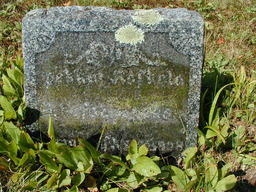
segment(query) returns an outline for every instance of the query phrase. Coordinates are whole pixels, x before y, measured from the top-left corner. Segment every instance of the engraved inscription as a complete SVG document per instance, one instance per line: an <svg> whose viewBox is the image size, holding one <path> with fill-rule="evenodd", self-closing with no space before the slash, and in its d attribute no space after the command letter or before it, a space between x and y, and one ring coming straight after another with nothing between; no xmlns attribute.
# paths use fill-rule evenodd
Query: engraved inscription
<svg viewBox="0 0 256 192"><path fill-rule="evenodd" d="M79 126L84 127L84 125L95 128L90 128L92 132L96 132L99 122L117 126L117 125L137 127L146 125L150 130L161 125L163 131L168 131L170 126L177 128L182 136L183 132L181 119L185 120L188 90L189 74L189 66L188 57L179 53L170 46L169 38L169 34L145 34L145 43L134 45L121 44L115 41L114 34L105 32L93 33L72 33L64 32L56 35L55 41L50 48L43 53L36 55L37 71L37 95L41 104L40 110L45 117L52 116L57 120L59 127L70 127L73 121L77 121Z"/></svg>
<svg viewBox="0 0 256 192"><path fill-rule="evenodd" d="M84 60L88 65L95 66L101 66L102 64L110 66L115 64L112 62L119 62L121 63L120 67L126 67L139 66L140 63L144 63L149 66L167 66L168 64L166 61L162 60L160 54L158 53L153 53L151 54L151 58L148 58L142 51L135 49L131 46L125 47L118 47L118 43L115 47L108 45L102 42L95 42L95 41L90 43L87 50L82 53L78 55L73 55L69 53L65 53L64 56L64 64L72 64L76 65ZM109 62L107 63L103 63L107 61ZM129 55L129 57L126 56Z"/></svg>
<svg viewBox="0 0 256 192"><path fill-rule="evenodd" d="M176 75L170 70L164 70L160 72L154 73L157 69L148 68L136 70L134 71L130 69L117 69L112 71L108 74L100 71L93 73L80 73L80 71L75 69L65 68L67 69L62 70L56 73L52 72L48 72L46 76L47 77L46 81L47 83L46 87L48 87L65 83L82 85L83 84L87 86L97 86L101 87L103 85L110 84L115 85L119 84L124 85L134 85L138 87L141 87L143 83L156 86L163 87L181 86L184 85L184 79L183 75L179 74L180 75Z"/></svg>

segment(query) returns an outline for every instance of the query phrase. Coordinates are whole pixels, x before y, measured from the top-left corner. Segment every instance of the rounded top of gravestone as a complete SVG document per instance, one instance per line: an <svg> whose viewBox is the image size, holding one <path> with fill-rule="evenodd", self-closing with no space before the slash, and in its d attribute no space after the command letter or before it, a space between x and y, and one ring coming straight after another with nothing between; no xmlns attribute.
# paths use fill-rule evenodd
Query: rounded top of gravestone
<svg viewBox="0 0 256 192"><path fill-rule="evenodd" d="M116 32L116 38L121 42L135 44L143 42L143 33L153 32L158 33L170 33L170 37L172 40L172 44L177 51L184 54L197 54L198 51L201 51L201 47L203 39L199 36L203 31L204 22L200 14L194 11L190 11L184 8L170 9L166 8L127 10L116 10L108 7L82 6L68 6L66 7L54 7L47 9L38 9L28 12L23 19L23 30L24 28L23 38L27 40L26 35L31 39L36 40L39 32L43 35L45 40L50 43L43 44L46 45L51 45L50 41L54 38L56 32L72 31L74 32L89 31L94 32L98 31L105 32ZM35 48L34 44L28 43L34 47L30 48L37 52L45 50L47 46ZM126 38L122 38L123 34L136 34L134 37L130 35L130 40ZM24 42L24 46L29 45ZM133 33L128 32L132 30Z"/></svg>
<svg viewBox="0 0 256 192"><path fill-rule="evenodd" d="M84 18L90 16L92 17L96 15L92 14L95 12L104 12L105 17L106 15L118 16L117 12L122 13L121 15L133 15L134 13L145 12L155 10L159 12L164 18L164 19L171 20L202 20L202 17L198 13L194 11L190 11L185 8L177 8L173 9L165 8L159 8L143 10L144 9L132 10L117 10L107 7L84 6L83 6L68 6L64 7L54 7L47 9L36 9L29 12L25 15L24 19L36 19L34 18L50 19L50 18L54 19L58 18L59 19L71 19ZM101 18L96 18L99 19Z"/></svg>

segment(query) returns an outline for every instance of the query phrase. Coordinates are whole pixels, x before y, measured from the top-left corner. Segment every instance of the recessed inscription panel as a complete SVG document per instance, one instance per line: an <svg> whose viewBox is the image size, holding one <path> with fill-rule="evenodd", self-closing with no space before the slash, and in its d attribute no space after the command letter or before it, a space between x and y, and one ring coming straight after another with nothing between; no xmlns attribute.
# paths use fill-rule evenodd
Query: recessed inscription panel
<svg viewBox="0 0 256 192"><path fill-rule="evenodd" d="M115 40L113 32L84 33L64 32L57 34L54 42L47 51L36 55L37 78L37 96L42 116L39 123L43 129L47 127L47 117L52 116L55 121L57 136L69 135L69 139L76 137L88 137L101 133L105 127L105 140L102 145L111 145L113 149L120 150L120 142L125 148L132 139L139 139L141 143L146 143L152 151L158 147L170 151L177 145L183 145L185 134L187 107L189 72L188 57L181 54L171 47L168 33L145 33L145 42L135 45L121 44ZM152 133L154 140L159 142L159 146L152 143ZM113 138L112 134L119 135L120 132L120 138Z"/></svg>

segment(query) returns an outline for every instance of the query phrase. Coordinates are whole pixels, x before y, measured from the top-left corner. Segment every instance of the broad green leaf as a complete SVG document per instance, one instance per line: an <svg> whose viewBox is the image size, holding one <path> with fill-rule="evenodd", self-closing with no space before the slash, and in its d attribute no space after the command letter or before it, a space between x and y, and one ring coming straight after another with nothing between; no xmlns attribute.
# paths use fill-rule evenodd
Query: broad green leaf
<svg viewBox="0 0 256 192"><path fill-rule="evenodd" d="M97 184L97 179L91 175L88 175L85 180L86 187L91 188L96 188Z"/></svg>
<svg viewBox="0 0 256 192"><path fill-rule="evenodd" d="M121 189L118 188L112 188L106 191L107 192L121 192L119 190Z"/></svg>
<svg viewBox="0 0 256 192"><path fill-rule="evenodd" d="M70 185L71 183L70 170L68 169L64 169L61 173L59 177L58 182L57 182L59 187L66 186L66 185Z"/></svg>
<svg viewBox="0 0 256 192"><path fill-rule="evenodd" d="M60 162L66 166L67 167L71 169L77 170L75 169L77 169L77 165L78 161L77 160L74 156L72 152L71 152L69 148L67 148L67 150L59 154L56 154L56 156Z"/></svg>
<svg viewBox="0 0 256 192"><path fill-rule="evenodd" d="M148 149L145 144L139 147L139 156L147 155L149 150Z"/></svg>
<svg viewBox="0 0 256 192"><path fill-rule="evenodd" d="M188 177L185 173L185 172L180 169L180 168L173 166L171 166L171 176L173 181L178 187L180 189L184 191L186 191L186 186L190 181Z"/></svg>
<svg viewBox="0 0 256 192"><path fill-rule="evenodd" d="M205 153L204 156L204 163L206 168L207 166L207 164L216 164L216 162L212 155L209 153Z"/></svg>
<svg viewBox="0 0 256 192"><path fill-rule="evenodd" d="M33 149L29 149L29 152L24 153L18 165L19 166L23 166L25 164L32 162L34 162L36 157L35 152Z"/></svg>
<svg viewBox="0 0 256 192"><path fill-rule="evenodd" d="M217 133L216 132L209 129L208 129L206 133L206 138L209 139L210 139L217 136ZM205 128L206 128L206 127L205 126Z"/></svg>
<svg viewBox="0 0 256 192"><path fill-rule="evenodd" d="M44 144L42 143L36 142L34 146L35 146L35 150L41 150Z"/></svg>
<svg viewBox="0 0 256 192"><path fill-rule="evenodd" d="M105 154L105 153L100 156L102 158L111 160L114 164L116 164L120 165L128 170L129 170L129 167L121 160L114 156L107 154Z"/></svg>
<svg viewBox="0 0 256 192"><path fill-rule="evenodd" d="M189 180L193 181L196 181L198 177L199 174L198 174L196 170L192 169L186 169L185 172L187 175L188 176L192 179Z"/></svg>
<svg viewBox="0 0 256 192"><path fill-rule="evenodd" d="M8 145L7 147L9 156L15 164L16 165L18 165L20 161L20 160L17 156L17 152L18 148L17 144L13 141L11 141Z"/></svg>
<svg viewBox="0 0 256 192"><path fill-rule="evenodd" d="M205 114L204 107L200 107L200 113L201 121L203 125L206 125L206 122L204 114ZM201 99L200 106L205 106L205 98L208 91L208 88L203 94ZM196 129L198 129L197 127Z"/></svg>
<svg viewBox="0 0 256 192"><path fill-rule="evenodd" d="M70 149L70 146L67 145L63 143L56 142L55 140L50 140L50 142L48 144L48 148L53 154L57 154L65 151L68 149Z"/></svg>
<svg viewBox="0 0 256 192"><path fill-rule="evenodd" d="M78 146L77 146L73 148L72 149L71 151L76 159L86 165L86 164L90 163L89 164L93 165L92 157L91 155L86 148L80 145Z"/></svg>
<svg viewBox="0 0 256 192"><path fill-rule="evenodd" d="M131 188L135 188L135 189L139 187L139 184L136 177L134 172L131 172L128 178L127 179L127 183Z"/></svg>
<svg viewBox="0 0 256 192"><path fill-rule="evenodd" d="M208 190L212 189L217 183L218 181L218 169L216 164L207 164L205 167L206 171L205 169L205 182L208 187Z"/></svg>
<svg viewBox="0 0 256 192"><path fill-rule="evenodd" d="M50 139L55 140L55 136L54 129L52 121L52 119L53 118L49 117L49 121L48 125L49 123L48 128L48 134L49 138L52 138Z"/></svg>
<svg viewBox="0 0 256 192"><path fill-rule="evenodd" d="M92 158L95 162L97 162L98 165L102 165L102 163L99 158L100 154L95 148L95 147L92 146L88 141L81 139L79 139L79 141L83 147L84 146L87 150L88 149L91 154Z"/></svg>
<svg viewBox="0 0 256 192"><path fill-rule="evenodd" d="M233 165L229 162L230 163L225 164L221 169L219 173L219 177L222 178L223 178L228 174L231 169L232 169Z"/></svg>
<svg viewBox="0 0 256 192"><path fill-rule="evenodd" d="M148 192L162 192L163 190L163 188L158 186L153 187L144 189L143 190L143 191Z"/></svg>
<svg viewBox="0 0 256 192"><path fill-rule="evenodd" d="M47 188L52 189L59 187L57 185L57 181L58 175L55 174L53 175L47 180L47 185L46 183Z"/></svg>
<svg viewBox="0 0 256 192"><path fill-rule="evenodd" d="M28 153L24 153L18 165L19 167L23 165L27 162L29 158L29 154Z"/></svg>
<svg viewBox="0 0 256 192"><path fill-rule="evenodd" d="M198 141L199 144L201 145L205 145L206 143L206 136L204 134L199 128L195 127L199 136Z"/></svg>
<svg viewBox="0 0 256 192"><path fill-rule="evenodd" d="M130 160L132 165L135 165L137 162L137 158L139 157L139 153L135 153L137 154L129 154L126 156L126 160L129 161Z"/></svg>
<svg viewBox="0 0 256 192"><path fill-rule="evenodd" d="M136 140L135 139L133 140L132 141L129 146L128 151L128 153L131 155L139 153L138 152L138 144Z"/></svg>
<svg viewBox="0 0 256 192"><path fill-rule="evenodd" d="M229 134L228 132L230 128L230 123L228 119L227 118L223 118L222 120L221 118L221 123L223 126L221 128L221 135L226 138Z"/></svg>
<svg viewBox="0 0 256 192"><path fill-rule="evenodd" d="M238 126L238 127L235 131L234 129L235 134L238 139L242 139L245 135L246 134L246 130L244 126Z"/></svg>
<svg viewBox="0 0 256 192"><path fill-rule="evenodd" d="M89 173L87 174L91 173L92 170L94 165L93 161L91 160L89 163L85 164L83 164L84 168L84 171L82 172Z"/></svg>
<svg viewBox="0 0 256 192"><path fill-rule="evenodd" d="M15 66L23 73L24 64L23 59L21 56L17 56L15 62L13 62L14 67Z"/></svg>
<svg viewBox="0 0 256 192"><path fill-rule="evenodd" d="M15 126L12 122L4 122L3 125L7 134L8 134L8 138L10 138L10 140L14 140L18 145L20 138L21 132L19 128Z"/></svg>
<svg viewBox="0 0 256 192"><path fill-rule="evenodd" d="M162 166L161 169L161 173L156 176L157 181L159 179L168 179L166 178L170 177L170 167L168 166Z"/></svg>
<svg viewBox="0 0 256 192"><path fill-rule="evenodd" d="M239 77L240 82L238 83L243 84L244 84L246 80L247 74L246 76L246 72L244 66L241 66L240 71L240 79Z"/></svg>
<svg viewBox="0 0 256 192"><path fill-rule="evenodd" d="M215 114L214 118L211 125L208 126L212 126L218 128L219 131L220 119L220 112L221 108L217 108Z"/></svg>
<svg viewBox="0 0 256 192"><path fill-rule="evenodd" d="M17 114L18 116L18 120L21 124L22 122L25 118L25 109L23 108L26 108L22 105L21 104L18 108Z"/></svg>
<svg viewBox="0 0 256 192"><path fill-rule="evenodd" d="M40 173L35 174L37 175L37 180L38 184L41 184L42 183L49 178L49 174L44 171L43 171Z"/></svg>
<svg viewBox="0 0 256 192"><path fill-rule="evenodd" d="M68 192L79 192L79 190L77 186L72 186L70 190L67 191ZM65 191L63 192L66 192L66 189Z"/></svg>
<svg viewBox="0 0 256 192"><path fill-rule="evenodd" d="M251 155L242 154L238 155L240 156L242 163L242 164L251 166L255 166L256 162L256 157L251 156Z"/></svg>
<svg viewBox="0 0 256 192"><path fill-rule="evenodd" d="M12 140L8 145L8 151L16 156L17 156L18 147L14 140Z"/></svg>
<svg viewBox="0 0 256 192"><path fill-rule="evenodd" d="M128 155L126 156L126 160L129 161L129 159L134 166L137 162L136 160L140 155L138 152L138 144L136 140L134 140L136 139L132 140L129 146L128 151ZM144 151L142 150L146 150L142 148L141 150Z"/></svg>
<svg viewBox="0 0 256 192"><path fill-rule="evenodd" d="M157 164L151 159L149 157L143 156L141 156L137 158L137 162L134 166L133 168L135 172L136 172L142 175L147 177L151 177L156 175L160 173L161 173L161 171Z"/></svg>
<svg viewBox="0 0 256 192"><path fill-rule="evenodd" d="M8 141L7 141L3 138L1 138L0 141L0 153L1 153L5 152L3 153L8 152L8 145L9 145Z"/></svg>
<svg viewBox="0 0 256 192"><path fill-rule="evenodd" d="M44 165L46 169L49 173L53 174L58 172L58 168L59 168L51 156L45 151L41 151L38 153L40 158L40 162Z"/></svg>
<svg viewBox="0 0 256 192"><path fill-rule="evenodd" d="M47 145L49 150L52 152L58 154L56 153L60 153L58 149L59 149L55 140L50 140L50 141Z"/></svg>
<svg viewBox="0 0 256 192"><path fill-rule="evenodd" d="M16 67L12 69L7 68L7 70L6 70L8 75L10 79L14 81L18 86L19 84L19 87L22 87L24 80L24 76L22 72Z"/></svg>
<svg viewBox="0 0 256 192"><path fill-rule="evenodd" d="M228 84L222 87L216 94L212 103L210 110L208 124L209 125L211 126L214 118L215 117L214 115L216 112L217 102L219 97L221 93L226 87L234 84L235 83L231 83L229 84Z"/></svg>
<svg viewBox="0 0 256 192"><path fill-rule="evenodd" d="M196 154L198 149L196 148L198 147L190 147L186 149L182 154L184 156L185 156L184 160L183 160L185 164L185 169L186 169L191 165L191 161L192 161Z"/></svg>
<svg viewBox="0 0 256 192"><path fill-rule="evenodd" d="M13 96L17 94L15 90L11 84L8 78L4 75L2 77L4 85L2 87L4 91L5 94L9 96Z"/></svg>
<svg viewBox="0 0 256 192"><path fill-rule="evenodd" d="M37 188L38 184L38 182L36 181L29 181L29 183L21 189L23 190L21 191L32 191L32 190Z"/></svg>
<svg viewBox="0 0 256 192"><path fill-rule="evenodd" d="M20 162L20 158L18 158L15 154L11 153L6 153L6 155L10 157L10 158L14 163L14 164L18 166L19 162Z"/></svg>
<svg viewBox="0 0 256 192"><path fill-rule="evenodd" d="M112 188L106 191L107 192L129 192L129 190L125 189L116 188Z"/></svg>
<svg viewBox="0 0 256 192"><path fill-rule="evenodd" d="M160 159L161 158L157 156L153 156L149 158L151 159L155 162L158 162Z"/></svg>
<svg viewBox="0 0 256 192"><path fill-rule="evenodd" d="M6 159L2 157L0 157L0 159L1 171L7 171L11 168L9 168L10 165L8 164L10 164L8 159Z"/></svg>
<svg viewBox="0 0 256 192"><path fill-rule="evenodd" d="M190 181L185 187L186 191L190 192L192 188L196 183L198 181L194 180L192 181Z"/></svg>
<svg viewBox="0 0 256 192"><path fill-rule="evenodd" d="M217 184L214 189L216 190L214 191L219 191L219 192L223 191L227 191L233 188L235 185L237 181L237 177L236 179L235 175L230 175L220 180Z"/></svg>
<svg viewBox="0 0 256 192"><path fill-rule="evenodd" d="M214 126L206 126L203 128L207 128L214 132L223 142L224 144L226 142L223 136L222 136L220 131ZM208 129L206 136L206 138L210 138L215 136L214 135L212 132L210 136L208 133L209 130Z"/></svg>
<svg viewBox="0 0 256 192"><path fill-rule="evenodd" d="M111 189L112 185L111 187L111 182L107 180L104 180L101 185L100 187L100 191L104 191L104 192L108 190L109 189Z"/></svg>
<svg viewBox="0 0 256 192"><path fill-rule="evenodd" d="M81 184L85 179L85 174L82 172L78 172L72 179L72 184L76 186L82 185Z"/></svg>
<svg viewBox="0 0 256 192"><path fill-rule="evenodd" d="M16 111L14 109L12 105L8 99L2 95L0 95L0 104L2 108L4 111L5 119L8 120L13 119L17 119Z"/></svg>
<svg viewBox="0 0 256 192"><path fill-rule="evenodd" d="M84 172L85 168L84 169L84 164L82 162L78 162L77 164L77 168L76 171L80 172Z"/></svg>
<svg viewBox="0 0 256 192"><path fill-rule="evenodd" d="M35 146L34 142L28 133L27 133L23 131L22 130L20 137L19 143L18 143L20 148L25 151L28 152L29 150L30 149L34 149L35 151Z"/></svg>
<svg viewBox="0 0 256 192"><path fill-rule="evenodd" d="M2 110L0 110L0 125L3 123L4 119L4 111Z"/></svg>
<svg viewBox="0 0 256 192"><path fill-rule="evenodd" d="M127 169L122 166L116 164L111 161L105 168L106 172L105 170L104 175L106 175L108 177L122 176L124 173L125 175L125 173Z"/></svg>
<svg viewBox="0 0 256 192"><path fill-rule="evenodd" d="M245 126L239 126L235 131L234 129L234 133L232 139L232 144L233 148L236 148L242 145L243 145L244 140L245 140L244 138L246 133L245 133L246 131L244 127Z"/></svg>
<svg viewBox="0 0 256 192"><path fill-rule="evenodd" d="M170 171L170 169L171 171L170 166L166 165L164 166L162 166L161 169L163 171Z"/></svg>
<svg viewBox="0 0 256 192"><path fill-rule="evenodd" d="M17 183L22 175L22 174L18 172L14 172L12 176L11 175L11 180L12 182Z"/></svg>
<svg viewBox="0 0 256 192"><path fill-rule="evenodd" d="M170 176L169 172L164 171L162 172L156 176L156 179L166 179Z"/></svg>
<svg viewBox="0 0 256 192"><path fill-rule="evenodd" d="M139 187L143 182L147 181L148 180L144 177L140 175L133 172L130 172L130 174L128 178L127 177L127 182L129 186L135 189Z"/></svg>

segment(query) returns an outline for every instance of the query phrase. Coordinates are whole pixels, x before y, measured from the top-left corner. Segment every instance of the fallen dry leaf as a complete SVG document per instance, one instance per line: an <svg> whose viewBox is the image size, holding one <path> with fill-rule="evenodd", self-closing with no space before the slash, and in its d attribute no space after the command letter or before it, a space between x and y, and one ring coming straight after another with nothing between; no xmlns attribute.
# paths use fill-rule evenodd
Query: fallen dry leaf
<svg viewBox="0 0 256 192"><path fill-rule="evenodd" d="M237 58L239 59L242 59L245 55L241 55Z"/></svg>
<svg viewBox="0 0 256 192"><path fill-rule="evenodd" d="M69 1L63 4L65 6L70 6L71 5L71 1Z"/></svg>
<svg viewBox="0 0 256 192"><path fill-rule="evenodd" d="M217 44L223 44L224 42L224 38L220 38L219 40L218 38Z"/></svg>
<svg viewBox="0 0 256 192"><path fill-rule="evenodd" d="M98 188L87 188L89 192L99 192Z"/></svg>

